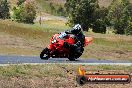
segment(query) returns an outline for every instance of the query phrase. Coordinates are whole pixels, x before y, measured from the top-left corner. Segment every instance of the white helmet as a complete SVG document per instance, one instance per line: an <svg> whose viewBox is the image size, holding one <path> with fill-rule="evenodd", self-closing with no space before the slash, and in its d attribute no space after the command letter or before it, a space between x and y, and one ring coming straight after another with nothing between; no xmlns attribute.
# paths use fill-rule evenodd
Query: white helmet
<svg viewBox="0 0 132 88"><path fill-rule="evenodd" d="M73 28L75 30L77 34L80 33L82 28L80 24L76 24Z"/></svg>
<svg viewBox="0 0 132 88"><path fill-rule="evenodd" d="M82 28L80 24L77 24L72 28L76 30L81 30Z"/></svg>

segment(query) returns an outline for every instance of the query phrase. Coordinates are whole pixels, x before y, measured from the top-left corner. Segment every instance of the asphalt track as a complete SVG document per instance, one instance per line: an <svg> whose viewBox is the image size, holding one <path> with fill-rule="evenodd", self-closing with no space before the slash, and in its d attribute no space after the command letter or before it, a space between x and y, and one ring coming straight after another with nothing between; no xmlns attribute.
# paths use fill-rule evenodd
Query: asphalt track
<svg viewBox="0 0 132 88"><path fill-rule="evenodd" d="M90 59L82 59L80 58L75 61L70 61L66 58L49 58L49 60L42 60L38 57L40 56L8 56L4 55L6 56L1 55L0 58L0 63L1 65L6 64L55 64L53 63L57 64L55 63L62 64L80 64L95 65L101 65L101 64L105 65L103 64L108 65L126 65L131 66L132 64L132 62L124 60L117 61L113 60L115 61L109 60L104 60Z"/></svg>

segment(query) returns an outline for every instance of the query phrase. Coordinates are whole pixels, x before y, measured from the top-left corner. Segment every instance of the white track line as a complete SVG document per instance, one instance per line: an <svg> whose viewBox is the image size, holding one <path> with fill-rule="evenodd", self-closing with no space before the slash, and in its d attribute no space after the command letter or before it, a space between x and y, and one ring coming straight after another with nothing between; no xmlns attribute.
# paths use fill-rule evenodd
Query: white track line
<svg viewBox="0 0 132 88"><path fill-rule="evenodd" d="M0 64L0 66L4 66L13 65L45 65L52 64L56 64L69 65L119 65L128 66L132 66L132 63L20 63L18 64Z"/></svg>

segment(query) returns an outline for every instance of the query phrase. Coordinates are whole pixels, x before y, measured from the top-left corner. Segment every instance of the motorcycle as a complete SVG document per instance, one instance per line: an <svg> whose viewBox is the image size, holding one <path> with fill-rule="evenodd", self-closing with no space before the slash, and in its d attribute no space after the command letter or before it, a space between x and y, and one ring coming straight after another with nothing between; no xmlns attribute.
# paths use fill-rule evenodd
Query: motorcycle
<svg viewBox="0 0 132 88"><path fill-rule="evenodd" d="M66 46L69 45L73 46L71 45L75 44L75 36L71 34L67 34L63 32L63 33L53 35L51 39L50 40L50 44L45 49L44 48L40 54L40 58L46 60L48 60L50 57L55 58L67 58L71 61L73 61L80 57L82 55L83 51L79 54L71 53L73 52L72 49L73 51L72 47L70 47ZM85 37L84 47L88 45L93 40L92 37Z"/></svg>

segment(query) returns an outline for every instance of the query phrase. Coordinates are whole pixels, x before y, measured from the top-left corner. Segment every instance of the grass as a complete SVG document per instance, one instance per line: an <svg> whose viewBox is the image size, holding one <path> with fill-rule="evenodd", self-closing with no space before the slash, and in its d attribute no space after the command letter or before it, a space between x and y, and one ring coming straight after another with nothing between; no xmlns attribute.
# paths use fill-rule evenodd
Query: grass
<svg viewBox="0 0 132 88"><path fill-rule="evenodd" d="M42 25L40 26L38 22L36 25L37 26L43 27L41 28L40 29L44 30L42 28L46 29L48 30L46 31L55 32L59 32L64 31L64 30L69 28L70 27L66 26L65 22L60 20L56 21L57 20L49 20L42 22Z"/></svg>
<svg viewBox="0 0 132 88"><path fill-rule="evenodd" d="M86 57L88 56L90 58L107 59L111 59L115 60L120 59L121 61L121 57L123 61L125 57L125 60L132 60L132 55L131 57L132 51L132 45L131 47L132 41L132 37L130 36L119 35L107 34L90 33L86 33L86 35L92 36L94 39L92 44L87 47L86 48L84 53L83 56Z"/></svg>
<svg viewBox="0 0 132 88"><path fill-rule="evenodd" d="M131 51L132 49L132 45L131 47L132 41L131 40L125 41L127 40L124 40L120 39L122 40L119 39L115 41L116 40L110 40L106 38L95 38L94 37L95 41L94 43L99 45L113 47L114 48L118 48L125 49L129 51ZM127 43L126 44L126 42L127 42Z"/></svg>
<svg viewBox="0 0 132 88"><path fill-rule="evenodd" d="M47 32L43 32L43 30L39 30L35 29L35 27L32 28L32 25L25 26L27 25L12 22L12 23L9 21L0 21L0 32L1 38L0 43L4 42L2 43L4 44L1 44L0 48L1 50L4 49L3 51L0 51L2 55L3 54L14 54L25 55L25 53L27 53L26 55L32 55L30 54L34 55L35 54L36 56L36 51L37 51L37 55L41 50L41 49L47 45L49 43L48 39L50 39L50 38L53 33ZM7 23L8 25L5 24ZM45 44L46 42L47 44ZM34 51L35 53L33 53ZM23 26L25 27L22 27Z"/></svg>
<svg viewBox="0 0 132 88"><path fill-rule="evenodd" d="M73 74L75 77L78 73L78 69L80 65L69 65L53 64L46 64L44 65L14 65L4 66L0 66L0 77L20 77L31 78L36 77L40 78L47 77L62 77L66 78L68 76L66 75ZM120 66L116 65L118 66L106 65L100 65L96 66L90 65L84 65L82 66L87 72L90 71L106 71L106 72L111 70L114 71L122 71L132 73L132 66Z"/></svg>
<svg viewBox="0 0 132 88"><path fill-rule="evenodd" d="M53 33L54 32L58 31L59 32L64 30L65 29L69 28L68 25L67 27L65 23L67 22L53 18L50 18L53 20L44 20L41 25L37 22L34 23L36 24L31 25L33 24L29 24L17 23L13 21L5 20L0 20L0 24L1 28L4 28L5 24L7 24L7 27L12 27L10 26L15 27L16 27L28 29L38 30L42 30L46 32L50 31L51 29ZM56 31L53 31L54 30Z"/></svg>
<svg viewBox="0 0 132 88"><path fill-rule="evenodd" d="M1 54L16 55L39 55L39 54L43 48L47 46L49 43L49 41L52 35L59 32L64 30L65 29L69 27L65 26L64 26L65 24L62 20L62 23L59 19L59 21L52 20L44 21L42 25L38 24L37 22L33 25L29 24L17 23L12 21L6 20L0 20L0 36L1 34L0 38L1 40L0 45L0 49L4 51L0 51ZM52 25L50 27L50 21ZM56 24L56 22L58 23L60 24ZM61 24L60 26L58 25ZM5 43L2 43L3 42Z"/></svg>
<svg viewBox="0 0 132 88"><path fill-rule="evenodd" d="M18 23L7 20L1 20L0 23L0 37L1 41L0 45L0 49L4 51L0 51L1 54L16 55L39 55L42 49L48 45L49 44L49 40L53 34L63 31L69 28L68 26L65 26L65 21L59 20L55 19L57 20L49 20L43 21L42 25L38 24L37 21L34 25L28 24ZM93 43L86 47L85 46L85 50L81 58L95 58L99 59L124 60L132 60L132 45L131 47L132 41L132 37L130 36L121 35L107 34L101 34L89 32L86 32L85 35L87 36L91 36L94 38ZM2 43L3 42L5 43Z"/></svg>
<svg viewBox="0 0 132 88"><path fill-rule="evenodd" d="M64 6L63 6L65 2L64 2L64 0L56 1L55 0L35 0L37 5L39 9L38 11L46 12L46 13L52 14L52 15L57 15L60 16L61 14L57 12L59 8L62 7L63 8ZM52 4L52 5L51 5ZM51 6L52 6L52 7Z"/></svg>
<svg viewBox="0 0 132 88"><path fill-rule="evenodd" d="M99 2L100 7L107 7L111 4L112 0L98 0Z"/></svg>
<svg viewBox="0 0 132 88"><path fill-rule="evenodd" d="M77 87L81 87L76 84L76 75L78 75L78 71L79 65L70 65L52 64L47 64L43 65L14 65L4 66L0 66L0 87L3 88L41 88L45 87L48 88L53 87L51 88L68 87L74 88ZM131 74L132 72L132 66L114 66L104 65L96 66L88 65L84 65L83 68L86 69L87 73L94 73L98 72L102 73L107 74L111 72L115 74L119 74L117 73L124 74ZM99 85L93 84L92 85L90 84L82 86L85 88L90 87L94 87L101 88L105 86L106 87L112 88L115 87L124 87L131 88L131 83L129 84L123 84L125 85L119 84L112 84L111 87L110 86L109 84L104 85L98 84Z"/></svg>
<svg viewBox="0 0 132 88"><path fill-rule="evenodd" d="M0 70L0 76L7 77L16 77L14 76L19 77L27 77L25 78L40 77L40 78L43 77L51 76L55 76L58 77L56 76L65 77L64 73L60 73L61 70L63 70L57 67L59 66L55 65L34 65L36 66L30 65L9 65L11 66L6 66L2 67L1 65Z"/></svg>
<svg viewBox="0 0 132 88"><path fill-rule="evenodd" d="M36 51L33 47L32 49L30 48L23 48L19 47L7 46L1 46L0 48L1 52L0 50L0 55L20 55L33 56L38 54L41 50L42 49L36 49Z"/></svg>

